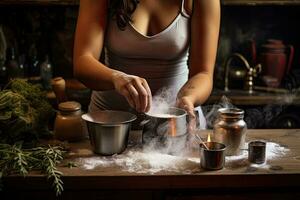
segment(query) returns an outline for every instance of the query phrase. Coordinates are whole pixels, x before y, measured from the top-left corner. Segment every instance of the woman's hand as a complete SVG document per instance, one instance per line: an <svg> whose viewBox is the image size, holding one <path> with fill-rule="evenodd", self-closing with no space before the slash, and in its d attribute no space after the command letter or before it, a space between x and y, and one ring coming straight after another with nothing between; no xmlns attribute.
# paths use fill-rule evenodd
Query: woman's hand
<svg viewBox="0 0 300 200"><path fill-rule="evenodd" d="M188 115L193 118L195 118L194 108L194 104L191 98L187 96L183 96L185 97L181 97L177 98L177 107L181 108L187 111Z"/></svg>
<svg viewBox="0 0 300 200"><path fill-rule="evenodd" d="M196 129L197 120L198 120L195 114L194 109L194 104L192 98L188 96L183 96L185 97L181 97L177 98L177 107L181 108L187 111L189 117L188 128L188 132L191 133Z"/></svg>
<svg viewBox="0 0 300 200"><path fill-rule="evenodd" d="M112 81L117 92L124 96L130 105L130 106L134 108L139 112L148 112L151 106L152 100L152 96L150 88L146 80L137 76L125 74L125 73L119 71L115 71L112 77Z"/></svg>

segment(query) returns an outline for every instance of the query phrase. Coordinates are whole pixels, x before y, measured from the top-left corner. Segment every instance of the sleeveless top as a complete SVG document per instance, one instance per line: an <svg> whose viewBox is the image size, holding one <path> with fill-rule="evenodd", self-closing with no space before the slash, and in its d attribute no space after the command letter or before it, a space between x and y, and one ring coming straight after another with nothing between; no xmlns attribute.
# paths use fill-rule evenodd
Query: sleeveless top
<svg viewBox="0 0 300 200"><path fill-rule="evenodd" d="M177 94L181 87L185 84L188 79L188 56L190 40L190 17L184 9L184 0L182 0L180 11L174 20L163 30L155 35L149 36L141 34L130 22L123 31L119 29L114 19L109 19L105 39L104 54L105 52L105 64L110 67L128 74L135 75L146 79L148 83L154 98L156 94L168 95L168 100L173 99L171 103L175 104ZM93 112L99 110L119 110L135 112L130 106L125 98L114 90L106 91L93 91L91 97L89 108L89 112ZM200 106L195 108L197 120L198 128L202 129L206 129L206 120ZM159 95L159 99L163 95Z"/></svg>
<svg viewBox="0 0 300 200"><path fill-rule="evenodd" d="M107 66L126 73L144 78L147 80L153 96L163 89L167 88L172 91L174 102L175 103L177 93L188 79L188 55L190 39L190 17L184 9L184 0L182 0L180 11L174 20L163 31L151 36L142 35L130 22L123 31L119 29L114 19L109 19L104 43L105 63ZM107 91L93 91L89 108L89 111L93 111L106 109L121 110L130 110L130 107L125 98L113 90Z"/></svg>

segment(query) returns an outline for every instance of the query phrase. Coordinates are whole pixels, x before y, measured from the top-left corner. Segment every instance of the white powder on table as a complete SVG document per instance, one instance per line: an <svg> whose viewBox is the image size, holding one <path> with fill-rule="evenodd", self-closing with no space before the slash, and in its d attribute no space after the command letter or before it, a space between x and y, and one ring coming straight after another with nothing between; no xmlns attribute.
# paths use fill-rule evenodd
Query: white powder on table
<svg viewBox="0 0 300 200"><path fill-rule="evenodd" d="M184 157L176 156L165 154L155 151L144 151L144 152L140 149L130 149L118 155L108 156L97 156L86 158L79 158L77 162L79 166L85 169L90 170L94 169L98 167L106 167L115 166L119 167L124 171L138 173L148 173L153 174L162 171L172 172L186 174L190 174L195 172L199 172L200 164L200 157ZM289 149L272 142L267 142L266 151L266 160L270 160L278 158L284 156L289 150ZM235 167L240 167L249 165L248 161L248 152L244 151L241 155L237 156L226 156L226 167L230 168ZM266 163L259 165L255 165L255 167L266 168L270 167Z"/></svg>
<svg viewBox="0 0 300 200"><path fill-rule="evenodd" d="M266 145L266 155L265 153L266 158L266 162L261 164L251 164L251 166L259 168L268 168L271 166L267 165L267 160L274 160L283 156L288 152L289 152L289 149L276 143L272 142L267 142ZM226 163L229 167L238 166L249 165L248 160L248 151L246 150L244 150L241 155L235 156L227 156L226 159ZM248 144L245 145L248 146Z"/></svg>
<svg viewBox="0 0 300 200"><path fill-rule="evenodd" d="M116 166L120 168L125 171L139 173L149 173L153 174L161 171L165 171L183 173L189 174L196 170L199 170L199 158L187 158L165 154L153 151L145 152L134 150L129 150L121 154L107 157L101 156L96 156L88 158L79 158L78 161L79 165L86 169L94 169L97 167L101 167Z"/></svg>

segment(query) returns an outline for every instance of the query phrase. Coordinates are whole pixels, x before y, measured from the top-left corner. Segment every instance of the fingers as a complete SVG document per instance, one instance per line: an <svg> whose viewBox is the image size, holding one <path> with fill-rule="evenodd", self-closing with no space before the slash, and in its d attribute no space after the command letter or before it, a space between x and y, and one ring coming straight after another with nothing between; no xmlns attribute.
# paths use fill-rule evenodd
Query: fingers
<svg viewBox="0 0 300 200"><path fill-rule="evenodd" d="M139 95L140 95L136 88L131 84L127 84L129 85L126 85L126 87L132 99L133 99L136 110L139 111L141 106L140 99L139 100Z"/></svg>
<svg viewBox="0 0 300 200"><path fill-rule="evenodd" d="M144 79L142 83L142 84L146 90L148 95L147 98L148 96L148 103L146 107L145 112L148 112L150 110L152 103L152 95L151 90L146 80Z"/></svg>
<svg viewBox="0 0 300 200"><path fill-rule="evenodd" d="M152 98L151 91L146 80L138 77L132 76L130 81L127 82L124 86L121 93L127 100L129 104L139 112L147 112L150 108L152 102Z"/></svg>
<svg viewBox="0 0 300 200"><path fill-rule="evenodd" d="M144 87L140 81L141 80L137 80L133 82L134 86L138 93L137 101L139 101L139 106L137 106L137 110L141 112L144 112L147 106L148 102L148 93L146 89Z"/></svg>
<svg viewBox="0 0 300 200"><path fill-rule="evenodd" d="M131 96L130 92L129 92L126 88L122 90L121 93L126 99L129 104L132 108L135 108L135 103L132 97Z"/></svg>
<svg viewBox="0 0 300 200"><path fill-rule="evenodd" d="M177 103L177 106L187 111L188 115L193 118L195 118L196 117L194 111L194 107L193 103L187 98L183 97L179 99Z"/></svg>

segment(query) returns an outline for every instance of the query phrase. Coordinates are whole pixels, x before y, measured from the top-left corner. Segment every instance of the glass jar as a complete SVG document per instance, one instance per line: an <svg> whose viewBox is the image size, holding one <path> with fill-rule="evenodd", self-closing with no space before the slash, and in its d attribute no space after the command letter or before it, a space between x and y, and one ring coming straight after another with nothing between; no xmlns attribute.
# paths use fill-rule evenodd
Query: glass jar
<svg viewBox="0 0 300 200"><path fill-rule="evenodd" d="M55 138L63 141L67 140L68 141L77 141L85 138L86 134L84 127L83 121L81 118L82 112L80 103L73 101L65 101L67 102L60 103L58 107L60 109L59 110L56 116L54 127L54 132Z"/></svg>
<svg viewBox="0 0 300 200"><path fill-rule="evenodd" d="M244 111L240 109L232 108L222 108L218 110L218 117L215 123L214 122L213 133L213 141L225 144L226 146L226 154L227 156L236 155L240 155L242 150L243 148L244 150L246 132L247 126L244 120L243 119L244 115Z"/></svg>

